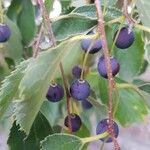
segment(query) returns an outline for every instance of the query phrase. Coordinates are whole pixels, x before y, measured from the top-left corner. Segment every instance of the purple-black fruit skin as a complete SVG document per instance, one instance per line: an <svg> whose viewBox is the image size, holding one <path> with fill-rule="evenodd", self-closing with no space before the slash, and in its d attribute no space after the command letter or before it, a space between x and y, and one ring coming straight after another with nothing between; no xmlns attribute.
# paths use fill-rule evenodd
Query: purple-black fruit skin
<svg viewBox="0 0 150 150"><path fill-rule="evenodd" d="M100 39L96 39L98 40L94 40L96 41L94 42L92 47L89 52L91 54L97 53L102 47L101 40ZM91 39L83 39L81 43L82 48L86 53L88 49L93 40ZM86 35L91 35L95 33L91 31L92 32L90 32Z"/></svg>
<svg viewBox="0 0 150 150"><path fill-rule="evenodd" d="M79 101L85 100L90 94L90 87L89 83L85 80L80 80L78 79L74 81L73 82L70 87L70 93L73 98Z"/></svg>
<svg viewBox="0 0 150 150"><path fill-rule="evenodd" d="M77 114L72 113L70 114L71 116L71 122L72 132L75 132L79 130L82 124L82 122L80 118ZM69 127L69 118L67 115L64 121L65 126L68 127Z"/></svg>
<svg viewBox="0 0 150 150"><path fill-rule="evenodd" d="M49 101L53 102L57 102L61 100L62 100L62 99L64 96L64 90L62 86L58 84L54 84L56 85L50 85L50 86L47 93L46 97Z"/></svg>
<svg viewBox="0 0 150 150"><path fill-rule="evenodd" d="M115 44L116 46L117 47L121 49L125 49L130 47L133 43L135 39L135 36L133 31L129 32L129 29L125 27L123 27L120 31L120 32L117 39ZM115 34L114 38L115 40L115 35L116 37L118 30Z"/></svg>
<svg viewBox="0 0 150 150"><path fill-rule="evenodd" d="M105 63L104 56L101 56L98 63L97 69L100 75L105 78L108 78L107 73L107 71ZM118 73L120 69L120 65L116 58L112 57L110 57L110 62L112 70L112 75L114 76Z"/></svg>
<svg viewBox="0 0 150 150"><path fill-rule="evenodd" d="M2 43L8 41L9 38L11 34L10 27L9 29L8 25L4 24L0 24L0 42Z"/></svg>
<svg viewBox="0 0 150 150"><path fill-rule="evenodd" d="M87 100L83 100L82 103L82 107L85 109L89 109L93 107L93 105Z"/></svg>
<svg viewBox="0 0 150 150"><path fill-rule="evenodd" d="M105 132L108 131L108 119L105 119L101 120L98 124L96 130L96 134L98 134L96 135L101 134ZM119 128L116 122L113 121L113 128L115 137L117 138L119 133ZM112 142L112 138L111 137L108 137L100 139L102 141L106 141L104 142L108 143Z"/></svg>
<svg viewBox="0 0 150 150"><path fill-rule="evenodd" d="M72 74L77 78L80 78L82 70L79 66L74 66L72 70Z"/></svg>

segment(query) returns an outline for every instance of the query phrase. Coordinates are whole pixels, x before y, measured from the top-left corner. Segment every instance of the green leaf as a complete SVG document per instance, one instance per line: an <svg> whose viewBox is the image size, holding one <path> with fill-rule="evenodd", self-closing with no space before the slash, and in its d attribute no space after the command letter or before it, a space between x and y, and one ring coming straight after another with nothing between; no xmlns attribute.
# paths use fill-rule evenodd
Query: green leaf
<svg viewBox="0 0 150 150"><path fill-rule="evenodd" d="M84 123L82 121L82 125L80 129L81 130L76 131L78 132L71 133L71 134L79 137L82 138L90 137L90 131ZM89 144L87 143L83 145L85 146L82 147L82 150L87 150L87 148ZM68 129L66 133L70 134L68 132L68 131Z"/></svg>
<svg viewBox="0 0 150 150"><path fill-rule="evenodd" d="M115 118L119 121L122 126L126 126L133 123L143 120L144 116L148 113L146 103L143 97L136 91L132 88L121 88L117 87L119 88L114 89L113 96L113 107L115 111ZM101 77L99 87L100 95L102 102L106 105L108 105L108 88L107 90L108 81L105 79ZM119 79L119 78L115 80L117 81L116 82L120 84L125 83L125 82Z"/></svg>
<svg viewBox="0 0 150 150"><path fill-rule="evenodd" d="M150 111L150 94L142 90L140 91L144 99L146 104L147 104L147 106L149 109Z"/></svg>
<svg viewBox="0 0 150 150"><path fill-rule="evenodd" d="M90 29L97 24L97 21L96 20L92 20L89 18L75 14L70 14L68 15L60 16L60 18L52 23L52 26L55 37L58 41L64 40L70 37L83 33L88 30ZM63 24L63 28L62 26Z"/></svg>
<svg viewBox="0 0 150 150"><path fill-rule="evenodd" d="M60 74L58 70L59 68L60 60L62 63L65 71L69 69L68 65L74 64L75 60L76 62L79 56L80 58L80 49L75 49L78 47L76 47L79 43L78 41L74 41L70 42L69 41L65 41L56 47L52 48L47 51L40 53L38 57L36 59L32 59L21 82L19 86L19 98L18 96L19 101L16 102L15 116L16 116L17 123L20 124L21 128L22 129L28 134L32 125L33 122L37 114L38 113L43 102L49 86L51 81L57 76ZM73 56L72 54L73 51ZM68 64L65 63L67 62Z"/></svg>
<svg viewBox="0 0 150 150"><path fill-rule="evenodd" d="M44 116L40 113L39 113L34 122L32 126L31 131L28 137L26 137L25 133L22 131L20 131L20 128L18 124L17 126L15 121L10 131L9 137L7 142L10 150L17 150L22 149L27 150L40 150L40 141L44 139L48 135L53 133L52 130L51 125L50 127L49 123Z"/></svg>
<svg viewBox="0 0 150 150"><path fill-rule="evenodd" d="M34 8L32 4L31 0L22 0L22 8L19 14L18 19L17 18L18 25L21 31L23 43L25 45L29 44L29 43L33 38L35 34L36 30L35 20L34 15Z"/></svg>
<svg viewBox="0 0 150 150"><path fill-rule="evenodd" d="M148 64L149 64L147 60L143 60L143 61L139 74L140 75L144 73L145 73L146 69L148 68Z"/></svg>
<svg viewBox="0 0 150 150"><path fill-rule="evenodd" d="M71 135L67 134L53 134L55 135L51 135L45 138L41 143L41 148L42 146L41 150L49 150L50 148L54 150L81 150L82 146L83 148L83 144L81 140L81 139L76 136ZM59 145L58 143L59 140Z"/></svg>
<svg viewBox="0 0 150 150"><path fill-rule="evenodd" d="M137 85L140 90L141 93L144 98L145 101L149 109L150 109L150 82L146 82L142 80L136 79L138 80L134 80L133 83Z"/></svg>
<svg viewBox="0 0 150 150"><path fill-rule="evenodd" d="M146 82L144 83L138 87L140 88L140 89L150 94L150 82Z"/></svg>
<svg viewBox="0 0 150 150"><path fill-rule="evenodd" d="M150 4L149 0L139 0L135 2L137 3L136 4L138 11L138 13L142 22L143 25L149 27L150 27L150 22L147 20L150 20L150 14L149 16L150 12L150 11L149 7L150 9ZM150 38L149 34L148 33L147 36L149 40Z"/></svg>
<svg viewBox="0 0 150 150"><path fill-rule="evenodd" d="M73 0L61 0L60 3L61 1L62 11L63 12L64 12L69 9L70 5L71 5L71 1Z"/></svg>
<svg viewBox="0 0 150 150"><path fill-rule="evenodd" d="M20 31L17 25L9 19L7 17L5 20L6 24L10 27L11 33L11 34L10 38L6 44L5 51L6 49L6 55L11 58L16 62L19 62L22 58L23 52L22 39Z"/></svg>
<svg viewBox="0 0 150 150"><path fill-rule="evenodd" d="M108 100L108 83L107 79L106 79L101 76L99 76L99 80L98 81L99 85L99 89L100 97L102 101L104 104L109 104L105 102L109 101Z"/></svg>
<svg viewBox="0 0 150 150"><path fill-rule="evenodd" d="M112 6L116 4L117 0L101 0L102 5L106 5L108 8L108 6Z"/></svg>
<svg viewBox="0 0 150 150"><path fill-rule="evenodd" d="M2 85L0 91L0 116L2 116L5 112L13 99L15 99L16 94L17 96L18 91L18 87L21 80L24 74L26 68L29 62L29 60L27 61L25 61L21 63L21 64L16 67L16 70L11 73L11 75L7 76L3 82L2 81Z"/></svg>
<svg viewBox="0 0 150 150"><path fill-rule="evenodd" d="M144 120L144 116L148 113L147 111L147 107L144 101L144 98L135 91L132 89L127 88L125 89L118 89L119 97L119 101L118 108L115 115L116 119L124 126L126 126L132 123L137 122L141 122L139 121Z"/></svg>
<svg viewBox="0 0 150 150"><path fill-rule="evenodd" d="M14 0L12 0L11 3L11 4L8 9L7 12L7 14L8 18L14 21L18 20L17 19L18 14L20 10L20 8L22 1Z"/></svg>
<svg viewBox="0 0 150 150"><path fill-rule="evenodd" d="M60 107L61 105L60 104L61 102L56 103L58 104L50 102L47 100L45 101L44 101L40 109L41 113L45 116L52 126L56 125L56 123L57 123L59 119L63 117L63 114Z"/></svg>
<svg viewBox="0 0 150 150"><path fill-rule="evenodd" d="M87 5L79 7L72 11L72 13L78 14L84 16L84 17L88 17L92 19L97 20L96 8L94 4L90 5ZM104 17L106 18L104 19L113 19L121 16L122 15L121 11L117 9L114 7L112 7L108 6L107 9L106 13Z"/></svg>
<svg viewBox="0 0 150 150"><path fill-rule="evenodd" d="M120 66L119 77L124 80L127 81L131 82L139 73L142 66L142 65L144 58L144 43L142 39L141 32L142 31L136 30L135 31L135 40L132 46L125 50L123 50L116 48L114 54L115 52L115 57L116 57L120 64Z"/></svg>

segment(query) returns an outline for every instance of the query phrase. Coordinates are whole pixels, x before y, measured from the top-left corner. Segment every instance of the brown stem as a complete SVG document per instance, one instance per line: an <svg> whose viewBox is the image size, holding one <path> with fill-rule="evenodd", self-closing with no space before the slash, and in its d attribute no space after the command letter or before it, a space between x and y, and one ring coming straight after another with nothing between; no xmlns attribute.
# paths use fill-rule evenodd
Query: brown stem
<svg viewBox="0 0 150 150"><path fill-rule="evenodd" d="M108 107L109 123L109 127L108 125L109 131L113 140L114 146L115 146L115 150L120 150L119 144L118 143L116 139L114 134L113 123L113 111L112 113L113 105L113 99L112 95L114 83L114 80L112 74L112 69L110 63L110 59L109 50L107 44L106 35L105 31L104 20L101 7L101 2L99 0L95 0L95 4L97 12L98 24L98 31L99 31L102 44L103 51L105 60L106 70L107 68L108 82L108 92L109 102Z"/></svg>
<svg viewBox="0 0 150 150"><path fill-rule="evenodd" d="M123 11L124 15L127 19L129 23L129 24L133 26L135 23L134 19L132 18L131 17L128 12L128 2L129 1L125 0L123 2Z"/></svg>
<svg viewBox="0 0 150 150"><path fill-rule="evenodd" d="M67 81L65 77L64 71L62 63L60 63L60 69L63 80L65 91L67 103L67 107L68 121L68 125L70 133L72 130L71 117L70 113L71 115L70 110L70 94Z"/></svg>
<svg viewBox="0 0 150 150"><path fill-rule="evenodd" d="M45 24L47 28L49 40L53 42L52 43L54 47L57 46L57 45L54 35L52 28L51 21L49 17L48 12L43 2L43 0L38 0L38 2L42 11L42 13L44 20ZM68 120L68 124L70 132L72 131L71 119L70 110L70 95L68 86L67 81L67 79L65 77L63 66L61 62L60 63L59 65L62 77L65 89L67 104L67 108Z"/></svg>
<svg viewBox="0 0 150 150"><path fill-rule="evenodd" d="M34 42L32 48L33 46L33 58L36 58L38 56L40 48L39 47L40 42L43 32L43 25L41 25L41 29L40 27L39 33L36 40Z"/></svg>
<svg viewBox="0 0 150 150"><path fill-rule="evenodd" d="M42 10L42 12L44 20L45 23L47 28L49 40L52 41L53 46L57 46L55 38L53 32L50 18L49 17L48 12L43 2L43 0L38 0L38 2L40 6L40 7Z"/></svg>

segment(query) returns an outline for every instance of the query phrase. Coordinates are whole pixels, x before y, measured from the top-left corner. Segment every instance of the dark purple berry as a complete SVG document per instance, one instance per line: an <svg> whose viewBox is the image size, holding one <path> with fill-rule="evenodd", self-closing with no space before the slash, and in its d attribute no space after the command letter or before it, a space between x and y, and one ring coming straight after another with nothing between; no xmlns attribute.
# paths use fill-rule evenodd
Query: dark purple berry
<svg viewBox="0 0 150 150"><path fill-rule="evenodd" d="M79 130L82 124L80 117L76 114L72 113L70 114L71 120L71 126L72 132L75 132ZM70 117L66 116L64 123L66 127L69 127L69 118Z"/></svg>
<svg viewBox="0 0 150 150"><path fill-rule="evenodd" d="M0 24L0 40L1 44L3 42L9 41L8 40L11 34L11 32L9 28L6 24Z"/></svg>
<svg viewBox="0 0 150 150"><path fill-rule="evenodd" d="M96 39L93 44L93 45L90 50L89 53L92 54L97 53L102 47L101 40L100 39ZM82 48L86 53L88 49L93 41L92 39L85 39L83 40L82 41L81 45L82 47ZM90 35L94 34L94 32L90 32L86 35Z"/></svg>
<svg viewBox="0 0 150 150"><path fill-rule="evenodd" d="M105 63L104 56L101 56L99 60L97 68L100 75L104 77L104 78L108 78L107 73L107 71ZM114 76L119 72L120 68L119 62L113 57L110 57L110 62L112 70L112 75Z"/></svg>
<svg viewBox="0 0 150 150"><path fill-rule="evenodd" d="M117 47L121 49L125 49L130 47L133 43L135 38L134 32L132 31L129 30L131 29L124 27L120 30L120 31L117 39L115 44L116 46ZM114 38L115 40L115 35L116 37L118 30L115 34Z"/></svg>
<svg viewBox="0 0 150 150"><path fill-rule="evenodd" d="M82 103L82 107L85 109L89 109L93 107L93 105L87 100L83 100Z"/></svg>
<svg viewBox="0 0 150 150"><path fill-rule="evenodd" d="M85 100L90 94L90 87L89 83L85 80L75 80L71 85L70 89L70 93L73 98L79 101Z"/></svg>
<svg viewBox="0 0 150 150"><path fill-rule="evenodd" d="M72 70L72 74L77 78L80 78L82 70L79 66L74 66Z"/></svg>
<svg viewBox="0 0 150 150"><path fill-rule="evenodd" d="M50 86L47 93L46 97L49 101L53 102L57 102L61 100L64 96L64 90L62 86L58 84L54 84L50 85Z"/></svg>
<svg viewBox="0 0 150 150"><path fill-rule="evenodd" d="M108 131L108 124L109 120L108 119L104 119L100 121L97 126L96 130L96 134L101 134L107 131ZM117 138L119 133L119 128L116 122L113 121L113 128L115 137ZM100 139L101 141L105 141L107 143L112 142L112 138L111 137L108 137Z"/></svg>

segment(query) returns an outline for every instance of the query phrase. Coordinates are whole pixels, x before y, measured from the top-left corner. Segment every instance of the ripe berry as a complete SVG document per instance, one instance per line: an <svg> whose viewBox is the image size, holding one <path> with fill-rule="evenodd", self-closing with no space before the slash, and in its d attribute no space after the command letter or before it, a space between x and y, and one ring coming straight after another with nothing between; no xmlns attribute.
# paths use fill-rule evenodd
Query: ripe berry
<svg viewBox="0 0 150 150"><path fill-rule="evenodd" d="M47 93L46 97L49 101L53 102L57 102L61 100L64 96L64 90L62 86L58 84L54 84L50 85L50 86Z"/></svg>
<svg viewBox="0 0 150 150"><path fill-rule="evenodd" d="M108 78L107 74L107 70L105 64L104 56L101 56L99 60L97 68L100 75L104 77L104 78ZM112 70L112 75L114 76L119 72L120 68L119 62L114 58L112 57L110 57L110 62Z"/></svg>
<svg viewBox="0 0 150 150"><path fill-rule="evenodd" d="M82 103L82 107L85 109L89 109L93 107L93 105L87 100L83 100Z"/></svg>
<svg viewBox="0 0 150 150"><path fill-rule="evenodd" d="M80 78L82 70L79 66L74 66L72 70L72 74L77 78Z"/></svg>
<svg viewBox="0 0 150 150"><path fill-rule="evenodd" d="M90 87L89 83L85 80L75 80L71 85L70 89L70 93L73 98L79 101L84 100L90 95Z"/></svg>
<svg viewBox="0 0 150 150"><path fill-rule="evenodd" d="M123 27L120 31L115 44L116 46L117 47L121 49L125 49L129 47L133 44L135 37L134 33L132 30L130 33L129 28ZM114 38L116 36L118 31L116 32Z"/></svg>
<svg viewBox="0 0 150 150"><path fill-rule="evenodd" d="M101 134L107 131L108 131L108 124L109 120L108 119L104 119L100 121L97 126L96 130L96 134ZM115 137L117 138L119 133L119 128L116 122L113 121L113 128ZM100 139L101 141L105 141L105 139L107 143L112 142L112 138L111 137L108 137Z"/></svg>
<svg viewBox="0 0 150 150"><path fill-rule="evenodd" d="M96 39L98 40L94 40L96 41L94 42L92 47L91 48L89 52L91 54L97 53L102 47L101 40L100 39ZM86 52L90 46L93 41L92 39L86 39L82 40L82 41L81 45L83 50ZM93 32L90 32L86 35L91 35L95 33L92 31Z"/></svg>
<svg viewBox="0 0 150 150"><path fill-rule="evenodd" d="M0 40L1 44L3 42L9 41L8 40L11 34L11 32L9 28L6 24L0 24Z"/></svg>
<svg viewBox="0 0 150 150"><path fill-rule="evenodd" d="M75 132L79 130L82 124L80 117L76 114L72 113L70 114L71 120L71 126L72 132ZM66 127L69 127L69 116L66 116L64 123Z"/></svg>

